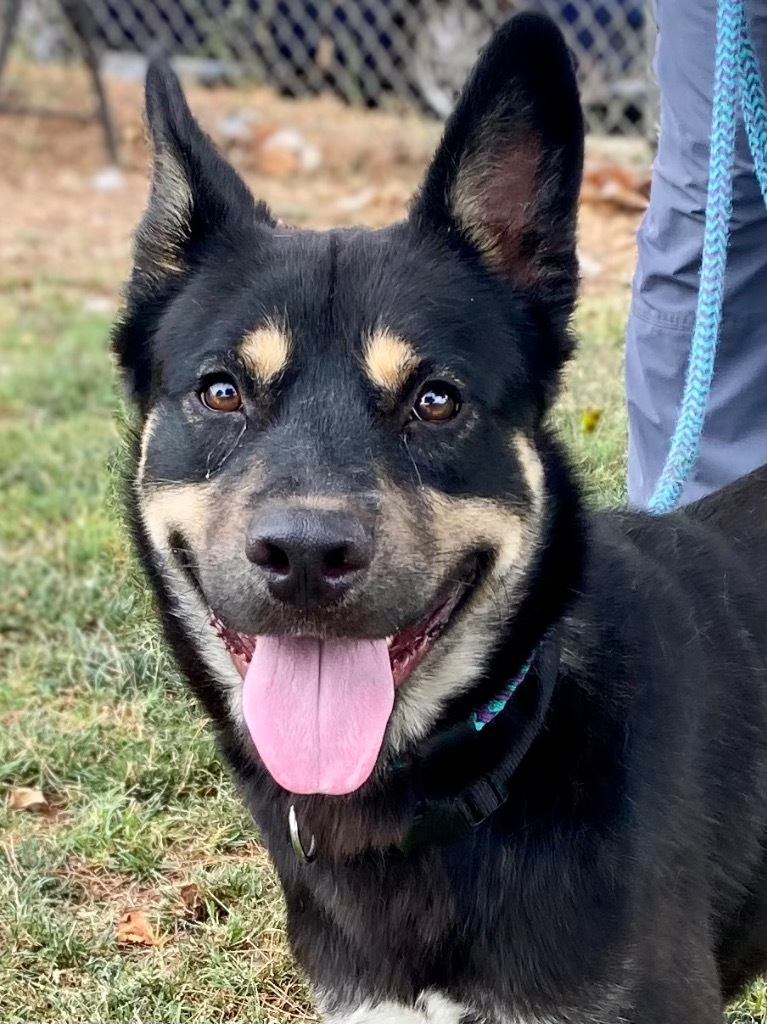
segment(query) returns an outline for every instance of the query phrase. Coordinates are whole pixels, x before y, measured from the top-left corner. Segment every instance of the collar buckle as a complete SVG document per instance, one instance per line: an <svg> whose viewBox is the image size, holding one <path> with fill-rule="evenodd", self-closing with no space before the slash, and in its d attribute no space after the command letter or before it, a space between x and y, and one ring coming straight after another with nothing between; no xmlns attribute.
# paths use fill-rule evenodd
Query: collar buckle
<svg viewBox="0 0 767 1024"><path fill-rule="evenodd" d="M495 784L491 777L485 776L480 779L461 795L459 805L461 813L470 827L475 828L479 826L506 802L508 794Z"/></svg>

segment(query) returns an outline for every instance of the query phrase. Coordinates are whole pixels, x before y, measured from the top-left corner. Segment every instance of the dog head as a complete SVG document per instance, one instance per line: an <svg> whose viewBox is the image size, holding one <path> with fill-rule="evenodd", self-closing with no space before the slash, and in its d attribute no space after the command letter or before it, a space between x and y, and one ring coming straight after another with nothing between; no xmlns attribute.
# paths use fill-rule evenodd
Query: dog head
<svg viewBox="0 0 767 1024"><path fill-rule="evenodd" d="M133 484L140 540L192 679L216 718L254 743L275 780L294 792L350 793L369 777L383 748L401 749L425 734L448 705L475 685L523 593L546 518L547 488L536 439L572 345L569 324L576 293L575 220L582 164L583 126L571 59L558 30L544 18L523 14L502 28L479 59L405 221L384 230L301 231L282 228L217 152L194 120L170 69L152 65L146 82L147 116L154 154L151 196L138 236L123 316L115 331L115 350L142 423Z"/></svg>

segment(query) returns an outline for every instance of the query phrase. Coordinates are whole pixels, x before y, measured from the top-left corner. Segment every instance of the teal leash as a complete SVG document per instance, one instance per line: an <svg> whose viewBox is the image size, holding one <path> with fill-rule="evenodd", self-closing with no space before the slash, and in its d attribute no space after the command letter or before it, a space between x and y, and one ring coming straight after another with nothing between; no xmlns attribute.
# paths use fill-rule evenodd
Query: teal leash
<svg viewBox="0 0 767 1024"><path fill-rule="evenodd" d="M738 106L742 107L746 131L760 189L767 205L767 99L750 37L743 0L718 0L715 69L712 111L709 175L699 292L689 361L678 420L670 444L666 462L648 506L652 513L666 513L675 507L697 459L714 372L716 352L721 325L729 233L733 204L733 176Z"/></svg>
<svg viewBox="0 0 767 1024"><path fill-rule="evenodd" d="M474 729L479 732L496 717L504 709L528 674L538 648L523 665L519 671L494 698L470 715L470 722Z"/></svg>

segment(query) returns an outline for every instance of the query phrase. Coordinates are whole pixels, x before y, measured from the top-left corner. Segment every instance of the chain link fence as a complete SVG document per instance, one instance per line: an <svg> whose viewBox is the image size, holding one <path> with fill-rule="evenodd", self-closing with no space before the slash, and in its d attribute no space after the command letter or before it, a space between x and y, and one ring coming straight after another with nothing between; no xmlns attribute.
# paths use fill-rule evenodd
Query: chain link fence
<svg viewBox="0 0 767 1024"><path fill-rule="evenodd" d="M649 69L651 19L648 0L82 0L89 32L102 52L146 54L160 50L200 61L199 72L231 80L244 76L267 83L284 94L297 97L330 89L351 104L382 105L407 102L438 118L445 118L478 52L495 27L517 10L530 9L549 13L563 29L577 59L589 128L595 133L646 134L653 116ZM39 60L59 59L68 49L61 0L25 0L22 21L22 39L26 49Z"/></svg>

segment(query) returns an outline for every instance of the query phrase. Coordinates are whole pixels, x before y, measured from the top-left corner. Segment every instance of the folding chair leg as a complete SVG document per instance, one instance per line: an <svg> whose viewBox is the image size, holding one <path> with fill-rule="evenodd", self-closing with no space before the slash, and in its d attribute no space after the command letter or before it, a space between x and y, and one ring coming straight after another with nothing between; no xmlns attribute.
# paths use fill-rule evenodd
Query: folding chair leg
<svg viewBox="0 0 767 1024"><path fill-rule="evenodd" d="M98 55L93 39L91 16L86 4L81 0L61 0L61 6L81 45L84 59L89 71L98 106L98 118L101 123L109 156L115 165L119 165L119 150L117 136L103 84Z"/></svg>
<svg viewBox="0 0 767 1024"><path fill-rule="evenodd" d="M21 10L22 0L7 0L7 19L0 38L0 79L1 79L10 51L11 45L17 28Z"/></svg>

